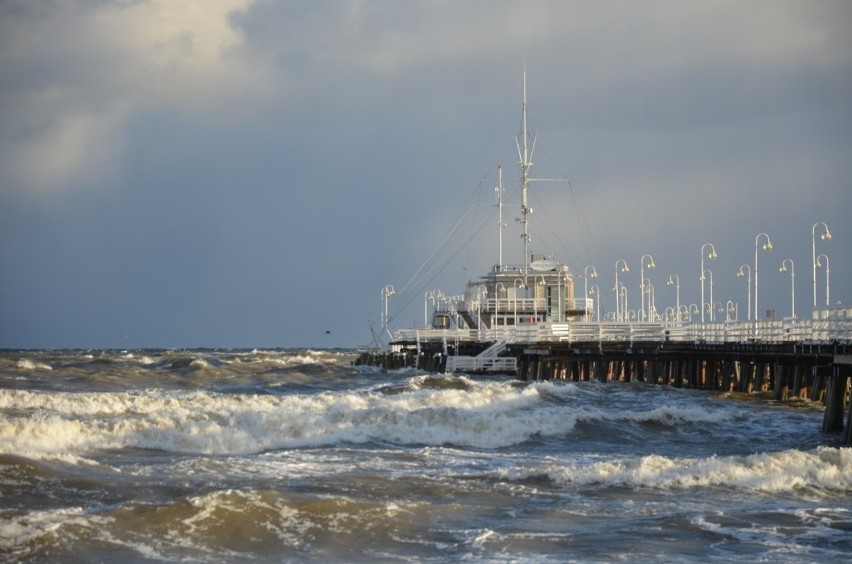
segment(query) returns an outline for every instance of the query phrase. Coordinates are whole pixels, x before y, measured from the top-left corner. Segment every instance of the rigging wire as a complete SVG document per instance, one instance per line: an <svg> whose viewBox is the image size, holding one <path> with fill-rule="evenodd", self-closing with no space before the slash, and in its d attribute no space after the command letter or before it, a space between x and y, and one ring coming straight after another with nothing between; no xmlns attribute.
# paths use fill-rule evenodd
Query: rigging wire
<svg viewBox="0 0 852 564"><path fill-rule="evenodd" d="M470 249L469 243L482 231L489 221L493 220L497 211L493 211L460 242L457 248L451 248L447 257L441 254L449 245L453 237L458 233L460 228L477 208L486 207L476 203L482 196L485 183L493 172L488 172L482 176L475 189L471 193L451 228L447 231L437 246L427 258L397 293L398 298L393 308L394 314L388 313L388 322L400 314L454 258L458 256L460 252L466 248ZM510 143L503 151L500 157L489 170L496 170L498 165L514 146ZM406 296L409 292L413 293L411 297ZM471 260L469 256L465 264ZM487 207L497 207L492 204Z"/></svg>
<svg viewBox="0 0 852 564"><path fill-rule="evenodd" d="M401 296L400 304L396 309L392 315L389 311L387 322L390 323L408 307L414 299L418 298L420 293L422 293L429 284L443 269L451 261L463 250L467 247L474 237L485 228L488 223L493 219L493 213L491 217L485 218L457 247L454 252L448 255L441 263L436 265L423 275L416 285L412 284L407 284L406 289L408 290L405 294Z"/></svg>

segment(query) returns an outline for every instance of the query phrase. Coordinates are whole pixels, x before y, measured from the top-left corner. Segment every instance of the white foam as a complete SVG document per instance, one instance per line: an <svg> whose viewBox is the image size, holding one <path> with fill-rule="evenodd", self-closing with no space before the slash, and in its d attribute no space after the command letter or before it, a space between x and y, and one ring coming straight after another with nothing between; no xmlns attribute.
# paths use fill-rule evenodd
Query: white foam
<svg viewBox="0 0 852 564"><path fill-rule="evenodd" d="M493 448L519 443L536 433L554 434L570 431L575 420L563 412L527 409L540 401L535 389L493 384L463 389L416 389L409 393L386 395L374 392L348 392L282 396L254 396L156 390L119 393L48 393L0 389L0 410L13 415L0 422L0 452L40 457L62 453L85 453L94 449L130 447L160 449L181 453L242 454L280 448L378 440L406 444L452 444Z"/></svg>
<svg viewBox="0 0 852 564"><path fill-rule="evenodd" d="M262 351L256 349L245 355L237 355L230 361L223 359L225 363L266 364L286 367L306 365L336 365L340 363L341 355L325 351L321 351L307 350L303 353L295 354L289 351L285 352L277 351Z"/></svg>
<svg viewBox="0 0 852 564"><path fill-rule="evenodd" d="M33 360L24 358L19 360L16 365L18 369L25 370L44 370L49 371L53 369L50 365L40 362L33 361Z"/></svg>
<svg viewBox="0 0 852 564"><path fill-rule="evenodd" d="M145 365L149 365L153 364L157 361L146 355L138 357L132 352L128 352L121 357L124 359L130 361L135 361L139 364Z"/></svg>
<svg viewBox="0 0 852 564"><path fill-rule="evenodd" d="M192 369L199 370L210 369L211 365L208 361L198 358L191 361L189 365Z"/></svg>
<svg viewBox="0 0 852 564"><path fill-rule="evenodd" d="M840 562L848 560L848 551L843 549L848 543L848 531L844 525L849 522L850 512L847 508L837 508L795 509L777 508L772 510L783 517L774 516L771 520L762 523L758 520L741 521L721 518L711 514L695 516L691 520L694 525L713 534L735 540L739 543L759 545L766 549L761 559L765 561L776 559L783 561L836 561ZM783 522L783 526L779 526L779 522Z"/></svg>
<svg viewBox="0 0 852 564"><path fill-rule="evenodd" d="M61 456L88 457L96 450L130 447L191 454L248 454L280 449L376 441L411 445L472 447L494 449L518 444L535 437L568 435L579 422L610 421L656 422L675 426L687 422L715 422L731 416L725 409L667 406L631 411L572 406L569 401L552 403L554 394L568 400L579 391L574 385L539 384L521 387L506 382L453 379L452 386L444 387L432 375L410 378L398 393L386 394L374 389L294 395L233 395L202 391L148 390L118 393L96 392L76 393L0 390L0 453L40 458ZM852 488L852 453L825 449L812 452L788 451L742 457L696 459L650 456L639 459L611 459L590 464L571 460L557 466L513 469L513 477L545 474L557 482L568 484L601 482L667 488L715 484L770 491L817 484L832 490L841 487Z"/></svg>
<svg viewBox="0 0 852 564"><path fill-rule="evenodd" d="M96 517L94 519L83 512L82 508L75 507L38 511L31 511L25 514L0 521L0 547L9 555L23 555L30 544L45 536L59 536L58 530L62 527L83 527L90 528L97 523L104 526L110 519Z"/></svg>
<svg viewBox="0 0 852 564"><path fill-rule="evenodd" d="M650 455L637 458L613 458L589 461L562 461L557 464L502 469L498 473L511 480L521 480L544 475L559 484L575 486L602 484L673 489L716 486L763 492L786 492L797 489L807 489L814 492L847 492L852 490L852 450L822 447L811 451L790 450L741 456L697 458L673 458L657 455Z"/></svg>

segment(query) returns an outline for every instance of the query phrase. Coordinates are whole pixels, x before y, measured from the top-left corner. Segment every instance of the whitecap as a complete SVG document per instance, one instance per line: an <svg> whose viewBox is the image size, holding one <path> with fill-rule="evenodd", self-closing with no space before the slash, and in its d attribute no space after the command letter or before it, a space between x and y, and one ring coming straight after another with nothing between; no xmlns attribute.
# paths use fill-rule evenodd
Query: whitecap
<svg viewBox="0 0 852 564"><path fill-rule="evenodd" d="M19 359L16 365L18 369L23 370L44 370L49 371L54 369L51 366L45 363L39 362L24 358L25 359Z"/></svg>

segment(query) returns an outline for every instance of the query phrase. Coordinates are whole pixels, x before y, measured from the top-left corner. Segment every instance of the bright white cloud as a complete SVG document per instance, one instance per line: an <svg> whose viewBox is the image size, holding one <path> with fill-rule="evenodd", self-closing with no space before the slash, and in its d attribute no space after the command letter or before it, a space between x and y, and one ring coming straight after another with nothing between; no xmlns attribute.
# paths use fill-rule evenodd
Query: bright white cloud
<svg viewBox="0 0 852 564"><path fill-rule="evenodd" d="M243 47L244 39L232 18L250 8L254 0L221 0L90 3L79 0L63 0L44 6L22 2L0 8L0 48L5 54L0 61L3 103L0 112L4 125L0 139L0 178L5 191L21 190L47 195L109 175L121 156L127 119L137 112L180 112L202 120L234 119L251 115L259 103L270 99L276 88L263 61L253 60Z"/></svg>

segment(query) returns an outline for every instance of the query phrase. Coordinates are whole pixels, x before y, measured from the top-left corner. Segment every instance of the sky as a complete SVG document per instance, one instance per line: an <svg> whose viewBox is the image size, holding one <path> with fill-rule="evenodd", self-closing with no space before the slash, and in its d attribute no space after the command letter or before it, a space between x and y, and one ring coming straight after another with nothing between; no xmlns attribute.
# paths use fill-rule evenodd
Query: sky
<svg viewBox="0 0 852 564"><path fill-rule="evenodd" d="M699 302L701 249L712 242L718 258L704 260L714 279L714 301L737 303L740 320L746 317L748 284L735 275L743 263L754 267L756 235L767 233L774 249L759 252L759 307L782 316L812 314L812 234L818 253L829 257L831 303L852 304L852 3L844 0L669 1L363 0L0 0L0 348L356 347L370 344L383 308L382 289L389 284L400 291L387 299L392 328L422 325L426 290L455 294L497 262L495 180L501 165L506 193L504 263L522 264L517 216L517 143L525 70L530 129L536 133L533 176L571 181L533 184L532 250L567 262L582 289L585 267L596 266L604 311L615 309L611 289L619 259L631 267L618 278L628 286L629 308L638 304L641 260L650 254L657 268L645 268L660 310L676 301L668 276L678 274L682 304ZM471 243L448 254L443 268L417 285L409 282L438 248L449 232ZM825 268L817 271L818 303L825 305ZM778 271L783 259L792 259L796 277ZM830 227L831 241L819 239L818 221ZM470 226L453 227L466 210Z"/></svg>

